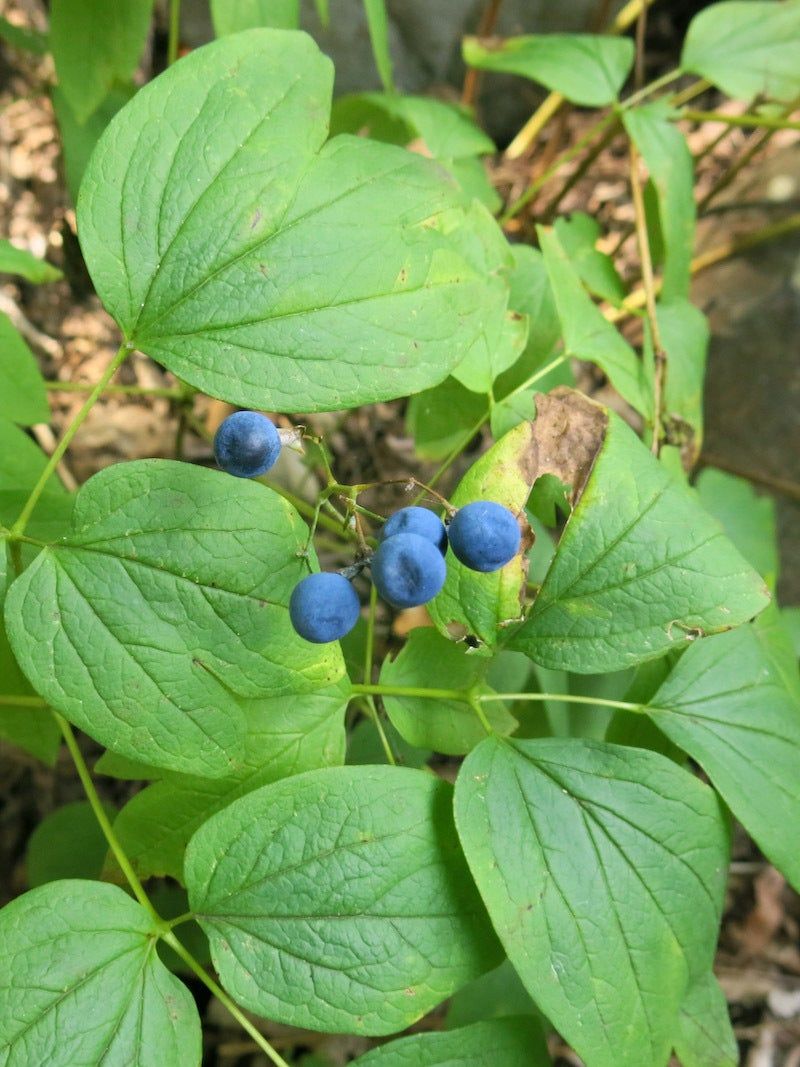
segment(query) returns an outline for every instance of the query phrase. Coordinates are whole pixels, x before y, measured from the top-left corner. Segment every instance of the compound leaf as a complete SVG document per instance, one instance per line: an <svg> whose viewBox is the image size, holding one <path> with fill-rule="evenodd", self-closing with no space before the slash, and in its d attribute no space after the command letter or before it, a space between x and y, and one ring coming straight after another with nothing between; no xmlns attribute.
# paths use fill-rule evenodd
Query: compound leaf
<svg viewBox="0 0 800 1067"><path fill-rule="evenodd" d="M213 777L224 777L241 751L246 729L241 699L306 691L329 684L344 673L338 645L312 646L295 635L288 616L288 596L307 569L301 557L308 531L294 509L281 497L257 483L233 479L222 473L161 459L114 465L91 478L78 494L69 533L46 547L7 592L6 617L9 639L22 669L39 693L70 720L116 752L174 770Z"/></svg>
<svg viewBox="0 0 800 1067"><path fill-rule="evenodd" d="M521 75L546 86L575 104L598 107L613 103L633 64L634 46L631 40L618 37L581 34L520 35L504 40L465 38L463 44L463 58L468 65L482 69Z"/></svg>
<svg viewBox="0 0 800 1067"><path fill-rule="evenodd" d="M276 780L311 769L343 763L345 747L343 712L348 698L349 682L345 679L334 687L298 696L246 701L242 704L247 723L244 753L225 778L212 780L168 772L158 781L138 793L126 804L115 821L114 828L126 854L142 879L157 875L182 879L184 851L191 836L208 818L238 798ZM116 870L109 857L108 872Z"/></svg>
<svg viewBox="0 0 800 1067"><path fill-rule="evenodd" d="M681 65L684 69L707 79L730 96L746 100L762 95L772 99L792 101L800 94L800 5L794 0L778 4L770 0L730 0L711 5L697 14L690 24L683 46Z"/></svg>
<svg viewBox="0 0 800 1067"><path fill-rule="evenodd" d="M570 738L523 741L486 740L465 759L456 784L456 824L471 870L505 949L531 995L548 1018L592 1067L662 1067L668 1060L681 1004L690 979L710 968L723 899L729 842L726 825L714 791L664 757L647 751Z"/></svg>
<svg viewBox="0 0 800 1067"><path fill-rule="evenodd" d="M192 839L186 852L185 875L191 905L210 940L213 962L227 991L245 1008L286 1023L326 1031L384 1034L402 1030L475 976L499 962L499 950L457 844L451 814L452 787L424 771L378 766L333 768L311 772L265 787L237 801L205 823Z"/></svg>
<svg viewBox="0 0 800 1067"><path fill-rule="evenodd" d="M164 967L156 953L156 931L147 912L118 887L89 881L67 880L49 883L17 898L0 911L0 951L4 963L0 979L0 1053L4 1067L27 1067L32 1064L46 1064L50 1067L100 1067L107 1064L136 1064L142 1067L199 1067L201 1056L201 1029L196 1007L189 990Z"/></svg>
<svg viewBox="0 0 800 1067"><path fill-rule="evenodd" d="M83 181L78 206L79 233L87 264L100 296L130 342L203 391L241 405L272 410L334 409L408 394L441 381L470 347L481 325L484 286L448 236L463 223L462 193L436 163L394 146L342 135L326 142L333 67L305 33L258 29L226 37L191 53L149 84L113 119L97 146Z"/></svg>
<svg viewBox="0 0 800 1067"><path fill-rule="evenodd" d="M528 617L508 645L527 654L541 666L587 673L605 673L658 657L702 634L715 633L738 625L764 609L770 599L765 584L688 490L672 479L626 424L612 413L604 440L584 491L565 528L555 556Z"/></svg>
<svg viewBox="0 0 800 1067"><path fill-rule="evenodd" d="M797 755L800 744L800 690L795 659L786 634L772 623L772 610L754 624L696 643L687 649L650 702L647 712L662 732L701 765L725 801L771 861L800 888L800 824L796 816L800 802L800 783L797 772Z"/></svg>
<svg viewBox="0 0 800 1067"><path fill-rule="evenodd" d="M547 1067L550 1063L540 1029L532 1018L505 1018L478 1022L469 1026L448 1031L412 1035L376 1048L355 1060L352 1067L483 1067L490 1062L506 1067Z"/></svg>

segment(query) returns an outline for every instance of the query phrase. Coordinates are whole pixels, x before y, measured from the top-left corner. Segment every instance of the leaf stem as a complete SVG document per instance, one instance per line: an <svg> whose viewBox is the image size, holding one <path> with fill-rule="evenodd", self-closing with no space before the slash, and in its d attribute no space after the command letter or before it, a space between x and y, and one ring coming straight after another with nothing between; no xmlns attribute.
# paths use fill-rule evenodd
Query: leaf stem
<svg viewBox="0 0 800 1067"><path fill-rule="evenodd" d="M0 707L18 707L45 708L47 705L43 699L37 696L27 695L0 695Z"/></svg>
<svg viewBox="0 0 800 1067"><path fill-rule="evenodd" d="M194 974L225 1007L276 1067L291 1067L286 1061L243 1013L232 999L184 946L172 931L164 934L162 939L187 965Z"/></svg>
<svg viewBox="0 0 800 1067"><path fill-rule="evenodd" d="M51 708L51 712L60 729L75 766L88 801L107 841L136 898L156 922L160 930L166 925L155 910L119 841L97 793L89 771L70 724L57 712Z"/></svg>
<svg viewBox="0 0 800 1067"><path fill-rule="evenodd" d="M540 702L551 701L578 704L602 706L630 712L641 713L644 709L643 705L606 698L570 694L536 693L497 693L491 694L479 695L476 699L483 703L499 701L525 701Z"/></svg>
<svg viewBox="0 0 800 1067"><path fill-rule="evenodd" d="M367 631L365 645L364 667L363 671L365 684L371 683L374 645L375 612L377 601L377 589L371 583L368 609L367 624ZM389 764L393 766L397 766L397 761L382 723L378 709L372 696L364 694L364 706L377 731L384 753Z"/></svg>
<svg viewBox="0 0 800 1067"><path fill-rule="evenodd" d="M50 457L30 495L19 517L11 528L10 533L12 538L18 537L24 533L31 516L43 491L78 430L85 420L97 400L111 379L130 353L131 347L127 344L122 344L101 378L96 384L75 416Z"/></svg>
<svg viewBox="0 0 800 1067"><path fill-rule="evenodd" d="M470 693L465 690L428 688L385 685L379 684L353 684L351 690L354 695L399 696L446 700L457 700L466 703L470 703Z"/></svg>
<svg viewBox="0 0 800 1067"><path fill-rule="evenodd" d="M653 397L653 412L652 416L653 432L651 447L653 454L657 456L660 450L663 396L667 365L667 355L662 343L656 309L656 292L647 225L646 211L639 169L639 153L632 139L629 145L630 179L632 197L634 208L637 239L639 250L647 316L650 327L654 358Z"/></svg>
<svg viewBox="0 0 800 1067"><path fill-rule="evenodd" d="M167 66L171 66L177 60L180 40L180 9L181 5L180 0L170 0L169 5L169 21L167 55Z"/></svg>
<svg viewBox="0 0 800 1067"><path fill-rule="evenodd" d="M680 112L679 119L698 123L709 122L721 123L729 126L750 128L755 127L773 130L800 130L800 121L795 121L784 118L750 113L740 114L729 114L712 111L708 112L685 109Z"/></svg>
<svg viewBox="0 0 800 1067"><path fill-rule="evenodd" d="M517 692L503 693L477 694L472 690L443 689L419 687L376 685L352 685L353 694L393 696L439 700L455 700L471 705L495 702L520 701L542 702L549 701L602 706L620 710L641 713L644 709L643 705L601 697L553 693L521 693ZM490 733L494 731L487 720L485 725Z"/></svg>
<svg viewBox="0 0 800 1067"><path fill-rule="evenodd" d="M103 390L103 395L139 396L180 400L184 399L184 391L178 387L145 387L133 385L106 385ZM89 393L95 389L97 383L46 381L45 386L48 391L57 392Z"/></svg>

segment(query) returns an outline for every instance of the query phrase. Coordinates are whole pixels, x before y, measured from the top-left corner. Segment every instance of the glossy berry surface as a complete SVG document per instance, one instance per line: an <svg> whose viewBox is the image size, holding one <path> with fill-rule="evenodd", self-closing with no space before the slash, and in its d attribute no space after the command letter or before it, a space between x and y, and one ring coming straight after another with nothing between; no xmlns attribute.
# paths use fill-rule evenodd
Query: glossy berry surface
<svg viewBox="0 0 800 1067"><path fill-rule="evenodd" d="M411 533L416 534L434 543L443 556L446 552L447 546L447 531L442 521L429 509L416 506L408 506L397 511L386 521L381 533L381 541L401 533Z"/></svg>
<svg viewBox="0 0 800 1067"><path fill-rule="evenodd" d="M350 632L358 620L360 609L359 597L349 580L337 573L323 572L312 574L301 580L292 592L289 608L291 621L297 633L312 643L327 643L338 639Z"/></svg>
<svg viewBox="0 0 800 1067"><path fill-rule="evenodd" d="M415 533L402 532L389 537L381 542L372 560L371 566L373 581L380 596L396 608L406 608L425 604L441 591L446 575L446 566L441 552L433 542Z"/></svg>
<svg viewBox="0 0 800 1067"><path fill-rule="evenodd" d="M475 501L459 509L450 524L448 532L450 545L457 559L471 569L481 572L491 572L499 569L509 562L518 552L521 538L518 522L512 512L501 504L490 501Z"/></svg>
<svg viewBox="0 0 800 1067"><path fill-rule="evenodd" d="M219 466L227 472L238 477L251 478L263 474L275 464L282 446L277 430L269 418L258 412L244 410L233 413L222 422L214 438L214 451Z"/></svg>

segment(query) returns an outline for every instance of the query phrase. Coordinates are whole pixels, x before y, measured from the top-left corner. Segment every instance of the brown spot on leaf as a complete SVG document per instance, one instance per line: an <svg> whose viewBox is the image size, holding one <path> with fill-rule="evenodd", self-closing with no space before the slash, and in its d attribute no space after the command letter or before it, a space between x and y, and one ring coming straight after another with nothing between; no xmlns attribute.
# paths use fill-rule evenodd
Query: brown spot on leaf
<svg viewBox="0 0 800 1067"><path fill-rule="evenodd" d="M608 419L605 409L577 391L561 385L549 393L536 396L537 416L533 423L530 446L519 459L523 475L531 486L541 475L550 474L571 487L570 502L573 507L581 495L605 435Z"/></svg>

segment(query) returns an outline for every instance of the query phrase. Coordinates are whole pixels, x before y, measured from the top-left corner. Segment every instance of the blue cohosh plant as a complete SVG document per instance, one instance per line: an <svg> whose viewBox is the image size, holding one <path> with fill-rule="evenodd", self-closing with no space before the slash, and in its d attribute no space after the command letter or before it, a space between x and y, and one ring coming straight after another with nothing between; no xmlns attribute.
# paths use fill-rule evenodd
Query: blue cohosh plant
<svg viewBox="0 0 800 1067"><path fill-rule="evenodd" d="M331 118L332 65L303 32L249 28L190 53L120 106L149 19L149 4L122 3L111 80L65 31L75 4L54 0L51 39L59 82L55 102L69 152L69 130L104 128L80 183L77 232L96 291L121 331L120 349L48 459L20 427L46 419L45 387L11 325L1 323L13 382L0 398L0 438L14 465L0 464L4 615L0 730L45 761L65 742L103 836L103 868L92 867L77 815L37 830L37 884L0 911L0 1061L10 1067L200 1063L202 1026L185 975L211 989L273 1063L287 1067L252 1015L319 1031L394 1036L452 997L515 984L516 1015L506 1017L487 991L474 1023L387 1041L358 1060L365 1065L492 1063L504 1067L547 1064L543 1032L557 1029L590 1067L662 1067L674 1050L685 1067L736 1064L736 1047L712 967L729 857L731 813L794 885L800 885L800 689L794 652L775 601L769 508L740 482L709 470L689 485L702 437L701 392L707 328L688 298L695 211L682 105L709 83L750 103L743 122L781 124L799 92L800 9L796 3L728 2L707 7L690 26L678 72L625 96L634 45L624 36L557 36L464 45L468 63L531 76L555 93L514 143L519 150L564 101L606 109L581 149L590 154L612 126L631 141L631 183L643 285L630 291L595 245L598 227L588 216L563 217L512 247L493 217L501 207L479 164L492 145L462 110L394 92L379 3L367 5L385 91L337 100ZM421 455L442 461L439 478L486 423L495 439L449 494L449 550L437 515L403 509L381 525L361 502L368 485L340 485L318 449L328 482L313 507L264 479L281 440L264 412L301 413L345 408L409 396L408 421ZM198 391L245 408L216 437L221 471L166 459L116 463L67 494L55 469L92 406L135 348L171 370L181 383L165 391L186 415ZM393 605L428 603L430 621L380 664L375 661L375 594L362 610L351 579L363 572L368 547L375 587ZM570 386L573 357L597 364L640 420L644 435ZM98 774L147 782L118 813L98 798ZM318 574L313 532L337 538L344 573ZM220 34L247 23L246 5L215 5ZM640 354L612 324L636 314L646 327ZM77 727L107 748L91 773L72 729ZM460 762L454 786L426 766L435 752ZM46 843L75 837L68 870ZM539 178L502 216L511 220L542 186ZM620 31L647 5L636 1L619 18ZM430 159L401 147L421 138Z"/></svg>

